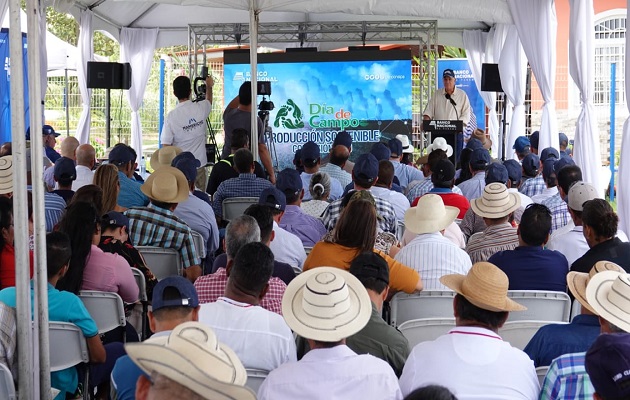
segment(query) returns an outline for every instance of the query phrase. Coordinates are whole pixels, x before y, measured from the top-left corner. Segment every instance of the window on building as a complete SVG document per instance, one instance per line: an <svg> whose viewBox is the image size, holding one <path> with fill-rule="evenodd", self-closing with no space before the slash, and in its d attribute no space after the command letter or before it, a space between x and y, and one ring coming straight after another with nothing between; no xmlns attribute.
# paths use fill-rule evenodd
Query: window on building
<svg viewBox="0 0 630 400"><path fill-rule="evenodd" d="M625 48L626 20L625 9L624 13L611 16L609 15L595 24L595 36L594 49L595 73L594 78L595 84L594 103L598 105L610 105L611 81L611 64L616 62L616 73L615 104L625 104L625 90L624 86L625 76Z"/></svg>

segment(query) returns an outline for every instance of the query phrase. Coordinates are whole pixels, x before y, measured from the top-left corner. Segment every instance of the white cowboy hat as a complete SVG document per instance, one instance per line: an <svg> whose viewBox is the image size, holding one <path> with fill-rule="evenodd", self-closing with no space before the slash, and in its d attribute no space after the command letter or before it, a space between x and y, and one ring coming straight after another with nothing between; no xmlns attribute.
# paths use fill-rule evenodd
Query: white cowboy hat
<svg viewBox="0 0 630 400"><path fill-rule="evenodd" d="M182 153L182 149L176 146L164 146L154 152L151 156L150 161L150 165L153 170L157 170L166 166L171 166L172 161L178 154Z"/></svg>
<svg viewBox="0 0 630 400"><path fill-rule="evenodd" d="M208 327L198 322L191 321L180 324L167 336L147 340L141 343L131 343L124 345L128 355L145 373L150 374L155 372L168 378L188 388L202 397L209 400L226 400L230 399L247 400L255 400L256 396L250 389L244 386L247 380L247 374L245 369L235 353L228 347L219 342L214 332Z"/></svg>
<svg viewBox="0 0 630 400"><path fill-rule="evenodd" d="M597 315L598 314L589 304L586 298L586 289L588 284L595 274L605 271L614 271L622 273L625 272L619 265L608 261L598 261L591 269L588 274L583 272L571 271L567 274L567 283L570 291L579 302L580 304L591 312Z"/></svg>
<svg viewBox="0 0 630 400"><path fill-rule="evenodd" d="M449 145L443 137L437 137L433 140L432 144L427 147L427 154L429 154L433 151L439 149L440 149L446 152L447 156L447 157L451 157L453 153L453 149L451 145Z"/></svg>
<svg viewBox="0 0 630 400"><path fill-rule="evenodd" d="M188 182L183 172L176 168L168 166L159 169L152 173L141 187L141 191L151 199L167 203L179 203L188 199L190 193Z"/></svg>
<svg viewBox="0 0 630 400"><path fill-rule="evenodd" d="M397 134L395 138L401 141L402 145L403 153L413 153L414 151L413 146L410 145L410 142L408 136L403 134Z"/></svg>
<svg viewBox="0 0 630 400"><path fill-rule="evenodd" d="M493 264L486 262L479 262L474 264L466 275L456 274L445 275L440 278L440 282L465 298L474 305L485 310L496 312L511 311L519 311L526 310L526 307L514 301L508 297L509 280L506 274Z"/></svg>
<svg viewBox="0 0 630 400"><path fill-rule="evenodd" d="M13 192L13 161L11 155L6 155L8 156L0 157L0 194L5 194ZM30 168L30 161L29 166Z"/></svg>
<svg viewBox="0 0 630 400"><path fill-rule="evenodd" d="M427 194L420 197L417 205L408 209L405 213L404 222L406 229L416 234L432 233L441 231L450 225L459 214L459 209L451 206L445 206L441 196L434 194Z"/></svg>
<svg viewBox="0 0 630 400"><path fill-rule="evenodd" d="M588 303L598 315L607 321L615 325L626 332L630 332L630 274L613 271L604 271L594 275L590 280L586 289L586 298Z"/></svg>
<svg viewBox="0 0 630 400"><path fill-rule="evenodd" d="M516 193L511 193L503 183L491 183L485 186L482 197L475 199L470 202L471 208L473 209L474 213L482 217L491 218L501 218L506 216L518 209L521 204L520 196Z"/></svg>
<svg viewBox="0 0 630 400"><path fill-rule="evenodd" d="M358 279L348 272L338 268L328 267L318 267L302 273L292 280L286 289L282 301L282 308L283 316L288 326L295 332L304 338L327 342L337 342L358 332L366 325L370 318L372 311L371 301L365 288Z"/></svg>

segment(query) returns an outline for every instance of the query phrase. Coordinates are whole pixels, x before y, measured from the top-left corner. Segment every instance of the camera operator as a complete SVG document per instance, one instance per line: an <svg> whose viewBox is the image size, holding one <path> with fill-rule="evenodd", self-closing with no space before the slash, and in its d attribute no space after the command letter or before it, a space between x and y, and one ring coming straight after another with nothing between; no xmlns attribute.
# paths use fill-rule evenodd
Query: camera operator
<svg viewBox="0 0 630 400"><path fill-rule="evenodd" d="M212 76L208 75L205 80L206 88L204 100L195 102L191 101L192 88L190 79L186 76L178 76L173 82L173 92L179 102L173 110L169 112L165 120L160 139L162 146L177 146L183 150L191 152L200 163L195 182L195 186L201 190L205 190L206 178L206 167L207 161L206 150L207 130L206 121L211 111L212 105L212 90L214 83Z"/></svg>
<svg viewBox="0 0 630 400"><path fill-rule="evenodd" d="M246 81L241 86L239 90L239 95L234 98L227 106L223 114L225 138L221 158L224 159L230 155L231 141L231 134L236 128L244 129L249 133L251 139L251 114L252 110L251 81ZM261 162L268 173L270 181L275 185L275 175L272 164L270 153L265 143L265 139L263 122L259 116L257 119L258 143L258 150Z"/></svg>

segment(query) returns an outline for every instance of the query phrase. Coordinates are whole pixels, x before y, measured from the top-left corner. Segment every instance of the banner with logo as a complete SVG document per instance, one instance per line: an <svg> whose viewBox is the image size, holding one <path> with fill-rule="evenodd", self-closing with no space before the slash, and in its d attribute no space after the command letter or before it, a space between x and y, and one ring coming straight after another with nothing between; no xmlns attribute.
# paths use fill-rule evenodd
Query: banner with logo
<svg viewBox="0 0 630 400"><path fill-rule="evenodd" d="M6 27L0 30L0 58L3 67L0 71L0 144L11 140L11 131L10 88L10 78L11 74L10 65L9 31ZM28 84L28 72L26 34L22 33L24 68L24 82L23 95L25 110L25 127L29 127L29 121Z"/></svg>
<svg viewBox="0 0 630 400"><path fill-rule="evenodd" d="M353 156L371 148L372 144L401 133L411 135L411 57L409 51L378 52L360 51L354 52L279 54L259 54L258 80L271 82L271 95L263 99L274 103L274 109L268 111L267 143L272 137L281 169L291 167L295 151L308 141L314 141L319 145L322 156L329 152L335 137L339 131L346 130L353 136ZM236 96L242 83L250 78L250 67L248 63L231 63L227 53L224 68L225 100L226 104ZM257 105L263 100L262 96L258 96Z"/></svg>
<svg viewBox="0 0 630 400"><path fill-rule="evenodd" d="M485 129L485 105L476 86L473 75L466 58L461 59L438 59L438 88L443 88L442 74L445 69L451 69L454 71L456 79L456 87L466 92L470 102L471 108L475 113L477 127L481 129Z"/></svg>

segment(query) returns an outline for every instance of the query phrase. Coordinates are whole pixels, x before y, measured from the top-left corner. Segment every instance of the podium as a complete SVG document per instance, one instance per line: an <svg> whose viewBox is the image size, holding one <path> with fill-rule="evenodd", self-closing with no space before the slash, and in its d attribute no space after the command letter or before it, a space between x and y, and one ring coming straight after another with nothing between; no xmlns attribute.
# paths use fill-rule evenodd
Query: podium
<svg viewBox="0 0 630 400"><path fill-rule="evenodd" d="M459 156L457 145L457 136L463 132L463 122L459 120L423 120L423 131L431 133L430 144L438 137L441 137L445 139L448 145L450 145L453 149L453 155L449 159L456 167Z"/></svg>

